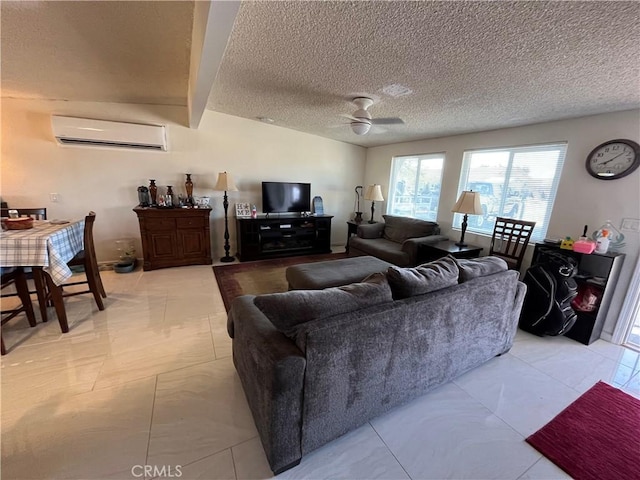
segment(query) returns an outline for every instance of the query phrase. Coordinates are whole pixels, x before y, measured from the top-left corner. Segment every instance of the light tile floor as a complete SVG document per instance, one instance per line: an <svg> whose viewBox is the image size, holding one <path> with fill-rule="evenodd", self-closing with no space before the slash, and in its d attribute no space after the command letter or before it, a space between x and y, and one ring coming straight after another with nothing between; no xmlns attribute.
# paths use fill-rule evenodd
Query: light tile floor
<svg viewBox="0 0 640 480"><path fill-rule="evenodd" d="M216 479L246 479L271 477L246 400L231 360L231 342L226 333L226 313L210 266L198 266L123 274L108 271L101 273L107 290L106 311L99 312L89 295L67 299L70 333L62 335L55 320L30 330L25 320L10 322L3 331L10 353L2 358L2 479L144 479L144 465L149 467L147 478ZM281 474L281 478L388 479L466 478L543 479L568 477L523 440L542 426L600 379L640 397L640 354L600 340L588 347L563 337L538 338L520 331L512 350L431 393L394 410L306 456L299 466Z"/></svg>

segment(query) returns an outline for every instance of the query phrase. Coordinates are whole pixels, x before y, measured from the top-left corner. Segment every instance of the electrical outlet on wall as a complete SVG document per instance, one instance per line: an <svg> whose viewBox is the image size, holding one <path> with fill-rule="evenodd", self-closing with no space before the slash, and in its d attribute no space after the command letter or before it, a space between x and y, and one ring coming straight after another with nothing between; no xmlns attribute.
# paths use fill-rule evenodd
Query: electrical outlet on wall
<svg viewBox="0 0 640 480"><path fill-rule="evenodd" d="M636 232L640 232L640 219L628 218L623 218L621 225L621 230L631 231Z"/></svg>
<svg viewBox="0 0 640 480"><path fill-rule="evenodd" d="M57 203L59 200L59 194L57 193L50 193L50 201L53 203Z"/></svg>

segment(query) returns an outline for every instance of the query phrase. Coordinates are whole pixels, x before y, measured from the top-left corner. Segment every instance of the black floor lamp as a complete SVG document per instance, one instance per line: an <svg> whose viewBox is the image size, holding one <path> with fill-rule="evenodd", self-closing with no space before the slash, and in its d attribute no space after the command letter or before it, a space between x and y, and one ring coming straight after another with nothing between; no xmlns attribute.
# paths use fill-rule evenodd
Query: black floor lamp
<svg viewBox="0 0 640 480"><path fill-rule="evenodd" d="M231 176L226 172L219 172L217 183L214 189L218 191L224 191L223 203L225 228L224 235L225 245L224 243L225 256L220 259L221 262L233 262L235 258L229 255L230 247L229 242L228 219L228 205L229 207L227 192L230 191L238 191L238 190Z"/></svg>

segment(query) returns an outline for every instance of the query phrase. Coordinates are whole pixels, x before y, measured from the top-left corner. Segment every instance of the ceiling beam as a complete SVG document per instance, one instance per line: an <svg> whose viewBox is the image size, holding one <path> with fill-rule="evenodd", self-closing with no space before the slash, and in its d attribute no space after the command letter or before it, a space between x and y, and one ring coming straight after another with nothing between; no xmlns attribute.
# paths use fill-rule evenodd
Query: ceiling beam
<svg viewBox="0 0 640 480"><path fill-rule="evenodd" d="M196 1L194 9L194 21L193 25L188 97L189 123L189 128L198 128L207 103L208 98L224 54L241 1Z"/></svg>

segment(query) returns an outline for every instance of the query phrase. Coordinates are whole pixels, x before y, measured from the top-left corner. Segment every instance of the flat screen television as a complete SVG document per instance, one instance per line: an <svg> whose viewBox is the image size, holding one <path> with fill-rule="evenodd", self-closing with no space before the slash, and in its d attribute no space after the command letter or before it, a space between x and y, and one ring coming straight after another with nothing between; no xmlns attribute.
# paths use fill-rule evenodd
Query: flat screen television
<svg viewBox="0 0 640 480"><path fill-rule="evenodd" d="M262 204L264 213L308 212L311 211L310 183L278 182L262 182Z"/></svg>

